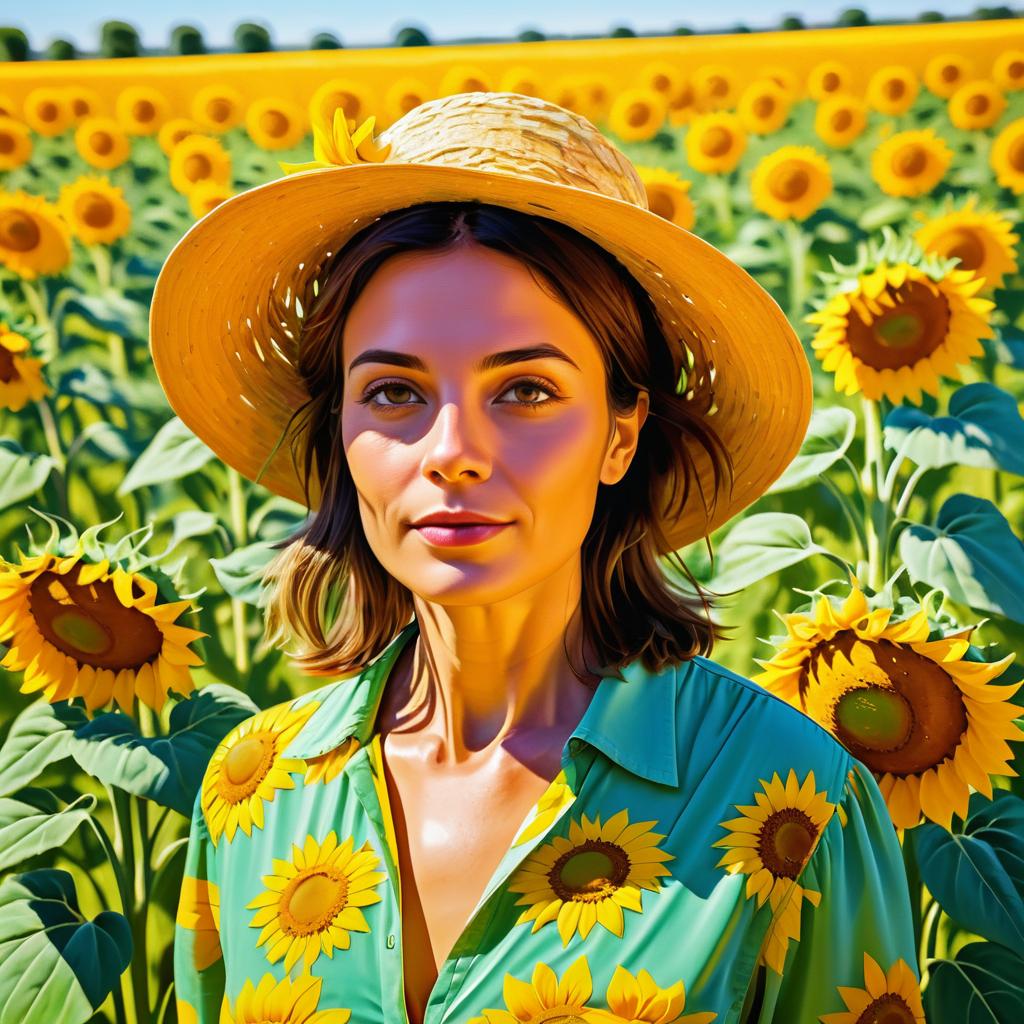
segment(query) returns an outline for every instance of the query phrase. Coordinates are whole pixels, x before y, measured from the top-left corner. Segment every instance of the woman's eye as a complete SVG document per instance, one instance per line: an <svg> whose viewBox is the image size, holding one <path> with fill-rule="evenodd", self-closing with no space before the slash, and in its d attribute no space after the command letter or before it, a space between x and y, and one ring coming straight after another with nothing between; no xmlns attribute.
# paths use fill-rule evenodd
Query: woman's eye
<svg viewBox="0 0 1024 1024"><path fill-rule="evenodd" d="M422 403L394 400L394 393L416 394L409 386L398 382L382 382L368 389L358 401L361 404L374 406L379 409L392 409ZM509 386L502 394L506 395L512 392L526 392L535 396L539 393L548 396L539 402L535 398L515 399L509 404L532 408L561 400L555 387L539 379L525 378ZM374 401L377 395L384 392L389 400L385 402Z"/></svg>

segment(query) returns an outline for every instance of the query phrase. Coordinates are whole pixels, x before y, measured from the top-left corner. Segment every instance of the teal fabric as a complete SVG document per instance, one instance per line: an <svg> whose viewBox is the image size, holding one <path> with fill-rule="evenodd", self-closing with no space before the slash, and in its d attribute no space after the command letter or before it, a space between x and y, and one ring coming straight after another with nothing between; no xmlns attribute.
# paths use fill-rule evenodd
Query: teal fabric
<svg viewBox="0 0 1024 1024"><path fill-rule="evenodd" d="M910 903L899 842L873 775L823 728L750 680L702 656L652 674L636 662L602 681L562 753L562 771L523 822L432 989L425 1024L515 1024L520 1021L599 1022L855 1024L868 1006L895 1008L891 1020L922 1021ZM365 671L259 713L227 735L212 758L194 808L176 927L174 966L179 1017L183 1024L274 1020L318 1024L395 1024L405 1022L400 887L386 785L380 771L377 709L392 663L419 630L414 620Z"/></svg>

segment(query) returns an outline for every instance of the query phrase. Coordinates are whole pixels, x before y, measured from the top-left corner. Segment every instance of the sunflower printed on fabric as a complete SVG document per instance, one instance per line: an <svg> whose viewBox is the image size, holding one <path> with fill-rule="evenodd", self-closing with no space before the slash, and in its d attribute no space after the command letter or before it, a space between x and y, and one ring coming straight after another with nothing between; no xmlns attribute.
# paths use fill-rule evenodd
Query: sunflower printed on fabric
<svg viewBox="0 0 1024 1024"><path fill-rule="evenodd" d="M575 795L569 785L563 768L555 777L535 805L533 817L511 845L514 848L545 832L551 824L559 815L564 807L574 801Z"/></svg>
<svg viewBox="0 0 1024 1024"><path fill-rule="evenodd" d="M554 1023L560 1021L581 1024L596 1024L600 1020L595 1009L587 1005L593 994L593 980L585 954L568 966L560 981L551 967L539 961L534 968L530 982L523 981L508 973L504 976L503 995L506 1009L484 1009L481 1016L471 1018L466 1024L532 1024L544 1021Z"/></svg>
<svg viewBox="0 0 1024 1024"><path fill-rule="evenodd" d="M846 1006L846 1011L822 1014L818 1019L824 1024L859 1024L866 1021L882 1021L893 1024L926 1024L919 984L909 964L900 957L886 971L865 950L864 955L864 987L837 986L837 990Z"/></svg>
<svg viewBox="0 0 1024 1024"><path fill-rule="evenodd" d="M328 1008L317 1010L324 979L305 973L293 980L287 977L278 980L268 972L255 987L251 979L247 978L233 1006L225 995L219 1024L265 1024L270 1021L280 1024L348 1024L352 1011L346 1008Z"/></svg>
<svg viewBox="0 0 1024 1024"><path fill-rule="evenodd" d="M203 971L222 957L220 938L220 894L218 885L208 880L185 875L182 879L181 889L176 916L176 924L195 933L193 949L193 965L197 971Z"/></svg>
<svg viewBox="0 0 1024 1024"><path fill-rule="evenodd" d="M782 974L789 938L799 940L802 903L805 899L815 906L820 905L821 893L803 887L797 880L819 841L822 833L835 810L835 805L826 800L826 791L817 791L813 770L809 770L801 784L792 767L784 785L777 771L770 782L760 779L763 792L755 792L755 805L734 805L742 817L719 822L721 827L731 831L711 845L727 848L715 867L724 867L732 874L740 872L748 875L745 894L748 899L756 895L759 909L768 900L774 915L760 956L762 961L777 972Z"/></svg>
<svg viewBox="0 0 1024 1024"><path fill-rule="evenodd" d="M556 836L533 852L507 883L507 891L524 894L515 906L527 906L514 924L533 922L531 935L550 922L555 920L564 948L577 931L584 940L597 923L621 939L624 928L623 908L642 914L642 889L660 892L660 876L672 874L662 863L676 858L656 844L666 836L651 831L654 820L628 824L628 809L623 809L601 824L600 814L591 821L585 815L570 822L568 837Z"/></svg>
<svg viewBox="0 0 1024 1024"><path fill-rule="evenodd" d="M319 757L305 758L306 767L304 777L304 785L312 785L317 783L328 784L341 773L345 766L361 746L356 736L352 736L342 743Z"/></svg>
<svg viewBox="0 0 1024 1024"><path fill-rule="evenodd" d="M209 762L203 779L201 805L209 833L215 847L223 835L230 844L239 828L249 837L253 826L262 829L264 824L264 803L272 801L277 790L296 788L290 773L304 771L305 762L300 759L282 757L281 753L302 728L319 705L315 700L297 708L287 703L262 711L238 724L217 747Z"/></svg>
<svg viewBox="0 0 1024 1024"><path fill-rule="evenodd" d="M686 999L684 983L680 980L665 989L658 986L649 972L642 968L634 975L620 963L616 967L604 999L609 1007L608 1011L597 1010L590 1019L602 1024L709 1024L718 1018L717 1012L701 1012L682 1014Z"/></svg>
<svg viewBox="0 0 1024 1024"><path fill-rule="evenodd" d="M304 969L311 968L322 952L332 959L335 948L350 949L352 932L370 933L370 929L361 908L380 902L383 897L373 890L388 874L374 870L382 863L367 841L357 852L351 836L339 845L336 832L332 830L321 844L309 834L302 845L293 844L291 861L274 859L275 874L262 876L266 890L251 901L245 909L257 909L249 927L262 927L257 946L266 946L267 959L273 964L284 957L284 968L288 973L301 957Z"/></svg>

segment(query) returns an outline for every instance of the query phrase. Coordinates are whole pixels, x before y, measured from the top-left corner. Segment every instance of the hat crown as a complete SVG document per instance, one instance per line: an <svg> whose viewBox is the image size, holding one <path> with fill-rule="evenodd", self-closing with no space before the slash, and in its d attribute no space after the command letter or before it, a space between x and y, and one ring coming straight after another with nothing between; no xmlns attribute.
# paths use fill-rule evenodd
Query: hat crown
<svg viewBox="0 0 1024 1024"><path fill-rule="evenodd" d="M478 91L458 93L421 103L381 132L376 142L392 146L385 162L394 162L456 166L508 174L585 189L649 209L645 185L634 165L587 118L545 100L519 93Z"/></svg>

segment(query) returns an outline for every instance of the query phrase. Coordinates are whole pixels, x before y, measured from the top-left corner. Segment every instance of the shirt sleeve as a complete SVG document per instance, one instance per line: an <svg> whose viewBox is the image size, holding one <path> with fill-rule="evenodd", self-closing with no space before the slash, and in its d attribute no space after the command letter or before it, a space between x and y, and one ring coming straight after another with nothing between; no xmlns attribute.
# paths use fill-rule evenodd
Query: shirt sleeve
<svg viewBox="0 0 1024 1024"><path fill-rule="evenodd" d="M176 1004L179 1024L217 1024L220 1017L225 985L225 972L220 940L220 903L216 869L215 853L200 805L201 792L196 796L191 822L181 891L176 916L173 957Z"/></svg>
<svg viewBox="0 0 1024 1024"><path fill-rule="evenodd" d="M752 1014L744 1018L754 1024L792 1024L796 1021L835 1024L857 1019L877 999L880 1020L886 1005L904 1004L911 1015L899 1017L924 1024L918 963L908 883L900 843L883 797L869 768L852 757L840 801L796 883L807 892L800 899L799 923L788 945L781 974L760 959L755 982L761 1002L755 997ZM779 907L772 928L784 909Z"/></svg>

